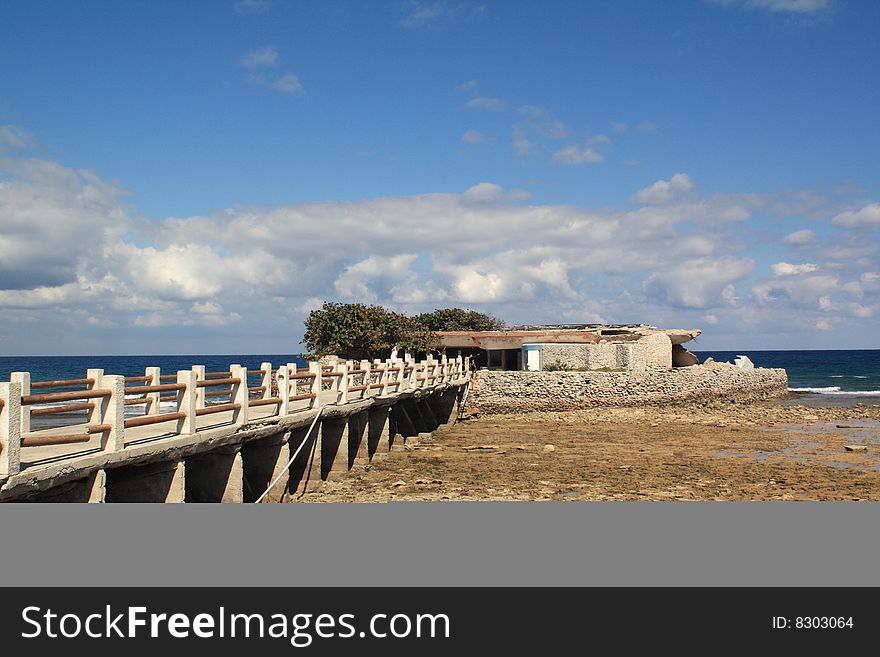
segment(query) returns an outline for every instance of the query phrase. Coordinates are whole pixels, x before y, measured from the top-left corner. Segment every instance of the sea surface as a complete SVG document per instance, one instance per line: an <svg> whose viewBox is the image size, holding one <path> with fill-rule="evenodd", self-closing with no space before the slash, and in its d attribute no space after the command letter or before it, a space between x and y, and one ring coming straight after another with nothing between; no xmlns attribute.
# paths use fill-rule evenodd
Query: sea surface
<svg viewBox="0 0 880 657"><path fill-rule="evenodd" d="M861 403L871 405L880 404L880 350L812 350L760 351L745 350L736 352L694 351L701 361L710 356L716 361L732 363L737 356L745 354L757 367L782 368L787 371L790 391L798 393L798 402L824 406L849 406Z"/></svg>
<svg viewBox="0 0 880 657"><path fill-rule="evenodd" d="M703 351L694 352L703 362L708 356L719 362L733 362L738 355L745 355L758 367L782 368L787 370L790 390L798 394L797 402L823 406L850 406L860 403L871 405L880 404L880 350ZM303 367L307 362L297 355L239 355L111 356L34 356L14 357L0 356L0 381L8 381L10 373L16 371L29 371L33 381L85 378L87 368L101 368L108 374L131 376L143 375L147 366L158 366L166 374L190 368L194 365L205 365L207 371L227 371L230 364L239 364L249 369L258 369L262 362L271 362L274 367L291 362ZM31 425L34 429L86 421L84 412L36 417ZM126 415L141 415L144 407L126 406ZM163 403L162 410L172 410L173 403Z"/></svg>

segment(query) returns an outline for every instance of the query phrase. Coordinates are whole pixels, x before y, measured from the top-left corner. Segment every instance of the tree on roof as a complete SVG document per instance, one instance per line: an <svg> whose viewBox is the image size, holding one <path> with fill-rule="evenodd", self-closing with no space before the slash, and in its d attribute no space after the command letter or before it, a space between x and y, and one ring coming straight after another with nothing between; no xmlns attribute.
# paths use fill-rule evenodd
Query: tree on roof
<svg viewBox="0 0 880 657"><path fill-rule="evenodd" d="M416 315L414 319L424 326L428 331L487 331L502 330L507 327L503 321L491 315L468 309L449 308L447 309L436 309L432 312Z"/></svg>
<svg viewBox="0 0 880 657"><path fill-rule="evenodd" d="M416 352L432 350L436 346L437 336L414 318L398 313L389 311L380 306L356 303L348 304L325 302L321 309L311 311L305 322L306 331L302 341L315 356L334 355L353 360L370 359L387 355L394 347Z"/></svg>

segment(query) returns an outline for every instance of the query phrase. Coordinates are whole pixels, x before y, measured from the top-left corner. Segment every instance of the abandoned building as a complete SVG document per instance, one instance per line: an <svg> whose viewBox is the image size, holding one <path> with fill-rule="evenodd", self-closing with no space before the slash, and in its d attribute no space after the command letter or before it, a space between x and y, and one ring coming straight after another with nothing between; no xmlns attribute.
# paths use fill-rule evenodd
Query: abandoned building
<svg viewBox="0 0 880 657"><path fill-rule="evenodd" d="M441 348L451 355L471 356L476 367L497 370L536 370L553 369L618 371L655 371L699 364L698 358L681 345L701 335L700 329L660 329L646 325L618 325L581 324L577 325L526 325L500 331L447 331L439 333Z"/></svg>

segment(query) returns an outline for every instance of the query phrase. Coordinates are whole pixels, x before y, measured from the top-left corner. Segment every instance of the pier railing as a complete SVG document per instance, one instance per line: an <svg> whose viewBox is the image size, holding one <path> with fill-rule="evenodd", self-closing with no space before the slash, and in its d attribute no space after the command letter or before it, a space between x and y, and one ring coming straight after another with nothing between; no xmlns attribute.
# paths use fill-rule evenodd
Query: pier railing
<svg viewBox="0 0 880 657"><path fill-rule="evenodd" d="M159 367L147 367L143 375L127 376L107 374L102 369L88 369L83 378L32 382L30 372L13 372L8 383L0 381L0 479L21 471L22 449L94 442L89 448L112 451L125 450L127 430L155 426L151 433L135 432L137 441L184 434L194 434L207 427L198 425L196 418L229 412L226 424L243 425L251 419L283 417L329 404L340 405L377 397L388 397L417 390L467 382L470 376L470 358L458 356L452 359L430 357L417 362L411 358L382 360L342 361L330 366L311 361L306 368L289 363L275 367L267 361L251 371L234 363L228 370L207 372L202 365L163 375ZM85 421L50 429L32 430L32 418L63 415L85 412Z"/></svg>

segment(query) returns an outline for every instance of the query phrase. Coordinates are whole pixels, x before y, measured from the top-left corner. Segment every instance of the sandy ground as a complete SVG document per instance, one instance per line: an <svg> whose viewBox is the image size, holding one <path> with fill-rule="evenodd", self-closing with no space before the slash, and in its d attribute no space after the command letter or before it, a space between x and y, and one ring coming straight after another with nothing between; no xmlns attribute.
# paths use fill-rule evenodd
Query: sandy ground
<svg viewBox="0 0 880 657"><path fill-rule="evenodd" d="M662 409L607 409L560 413L467 417L427 439L376 459L298 499L305 502L364 502L454 500L542 500L565 501L606 500L880 500L880 405L825 409L777 401L755 404L722 404Z"/></svg>

